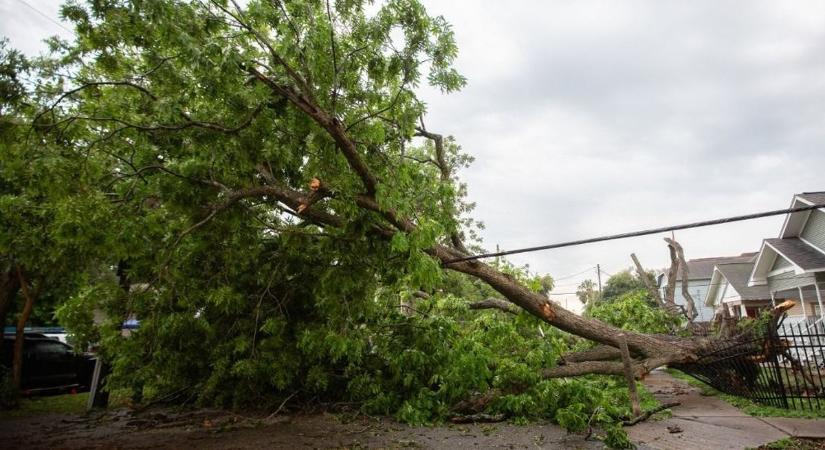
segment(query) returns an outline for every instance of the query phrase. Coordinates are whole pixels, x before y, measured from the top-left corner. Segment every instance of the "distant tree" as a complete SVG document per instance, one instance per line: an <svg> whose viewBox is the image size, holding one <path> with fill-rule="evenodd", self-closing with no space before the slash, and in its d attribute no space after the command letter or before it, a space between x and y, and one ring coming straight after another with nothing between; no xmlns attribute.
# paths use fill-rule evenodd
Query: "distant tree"
<svg viewBox="0 0 825 450"><path fill-rule="evenodd" d="M617 273L608 279L602 291L601 301L609 303L615 300L621 296L627 293L639 290L645 291L645 297L648 301L653 302L647 293L644 281L634 274L629 269ZM655 277L652 272L647 272L647 276L655 282Z"/></svg>
<svg viewBox="0 0 825 450"><path fill-rule="evenodd" d="M590 279L586 279L580 284L577 289L576 294L578 298L585 306L593 304L599 297L599 293L594 282Z"/></svg>
<svg viewBox="0 0 825 450"><path fill-rule="evenodd" d="M549 294L549 292L553 290L555 284L553 279L550 275L546 275L539 278L539 282L541 287L539 292L545 295Z"/></svg>

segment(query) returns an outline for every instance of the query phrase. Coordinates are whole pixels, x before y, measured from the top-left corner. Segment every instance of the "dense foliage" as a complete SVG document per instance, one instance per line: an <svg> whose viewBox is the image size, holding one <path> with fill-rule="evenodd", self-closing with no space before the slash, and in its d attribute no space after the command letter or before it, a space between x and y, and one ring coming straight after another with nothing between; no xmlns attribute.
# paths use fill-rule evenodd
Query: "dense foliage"
<svg viewBox="0 0 825 450"><path fill-rule="evenodd" d="M664 309L652 307L648 299L649 295L642 289L625 293L609 303L597 303L586 312L590 316L625 330L637 331L641 332L666 334L682 325L682 317L667 313Z"/></svg>

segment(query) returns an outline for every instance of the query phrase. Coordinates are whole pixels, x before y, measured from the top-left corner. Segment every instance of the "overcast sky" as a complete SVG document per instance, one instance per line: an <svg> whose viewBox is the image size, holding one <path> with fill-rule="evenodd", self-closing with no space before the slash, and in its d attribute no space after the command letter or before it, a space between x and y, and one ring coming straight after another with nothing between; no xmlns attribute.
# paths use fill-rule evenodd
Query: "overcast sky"
<svg viewBox="0 0 825 450"><path fill-rule="evenodd" d="M457 66L469 82L462 92L446 96L427 89L422 94L429 104L428 129L454 136L477 161L460 175L468 182L471 200L477 202L476 217L487 225L482 234L488 248L510 249L786 207L795 192L825 190L825 2L723 1L664 2L660 1L425 1L431 14L442 14L453 24L460 51ZM561 278L599 264L609 274L631 266L629 254L635 251L646 266L660 269L668 264L668 253L660 235L515 256L512 261ZM676 233L689 258L731 255L757 250L763 238L777 236L783 219L778 217ZM13 45L31 54L43 49L40 39L53 34L69 35L67 31L35 12L31 5L56 21L58 0L0 0L0 33L10 38ZM595 278L595 269L583 275L558 280L557 292L571 292L586 277Z"/></svg>

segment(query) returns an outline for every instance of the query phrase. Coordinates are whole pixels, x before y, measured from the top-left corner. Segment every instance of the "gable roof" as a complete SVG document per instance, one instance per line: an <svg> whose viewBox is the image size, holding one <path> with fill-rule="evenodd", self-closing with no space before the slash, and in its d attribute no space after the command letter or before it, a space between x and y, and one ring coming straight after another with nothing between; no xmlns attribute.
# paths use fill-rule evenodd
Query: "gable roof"
<svg viewBox="0 0 825 450"><path fill-rule="evenodd" d="M825 191L821 191L819 192L805 192L795 196L803 201L812 204L810 205L821 204L825 204Z"/></svg>
<svg viewBox="0 0 825 450"><path fill-rule="evenodd" d="M790 262L795 266L805 271L812 270L825 270L825 255L808 244L798 238L785 238L783 239L766 239L765 242L775 250L779 254Z"/></svg>
<svg viewBox="0 0 825 450"><path fill-rule="evenodd" d="M758 255L749 280L748 286L763 285L767 283L767 278L777 259L781 257L791 263L794 272L798 275L808 272L825 271L825 254L801 240L799 238L813 210L793 212L786 215L778 239L765 239ZM825 204L825 191L795 193L791 203L791 208L812 205ZM819 208L820 211L825 211L825 208Z"/></svg>
<svg viewBox="0 0 825 450"><path fill-rule="evenodd" d="M750 282L752 272L756 263L754 260L746 262L723 263L716 266L704 299L704 304L711 307L715 306L718 291L727 285L743 300L762 300L771 298L770 291L768 287L764 285L752 285ZM724 299L729 297L726 291Z"/></svg>
<svg viewBox="0 0 825 450"><path fill-rule="evenodd" d="M767 278L777 258L781 257L791 263L789 270L793 270L795 274L799 275L809 272L816 272L825 271L825 254L798 238L793 237L780 239L765 239L752 271L749 282L749 286L763 285L767 283Z"/></svg>
<svg viewBox="0 0 825 450"><path fill-rule="evenodd" d="M812 209L807 211L800 211L787 214L779 235L780 238L798 237L802 231L808 219L812 213ZM790 208L802 207L821 204L825 204L825 190L818 192L806 192L794 195L791 203ZM825 212L825 208L817 208L821 211Z"/></svg>
<svg viewBox="0 0 825 450"><path fill-rule="evenodd" d="M687 261L688 271L688 280L699 280L712 278L715 266L719 264L741 262L753 261L759 252L743 253L738 256L715 257L692 259ZM676 278L677 282L682 280L681 271L679 271Z"/></svg>
<svg viewBox="0 0 825 450"><path fill-rule="evenodd" d="M736 291L743 300L757 300L770 299L770 293L767 286L747 286L754 264L753 262L743 263L720 264L717 268Z"/></svg>

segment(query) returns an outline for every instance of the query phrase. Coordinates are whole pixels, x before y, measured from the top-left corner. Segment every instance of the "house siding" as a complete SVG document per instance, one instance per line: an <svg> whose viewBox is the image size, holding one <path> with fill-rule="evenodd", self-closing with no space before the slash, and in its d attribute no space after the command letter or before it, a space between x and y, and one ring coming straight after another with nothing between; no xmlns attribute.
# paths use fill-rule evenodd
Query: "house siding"
<svg viewBox="0 0 825 450"><path fill-rule="evenodd" d="M776 260L774 264L771 268L771 271L781 269L788 268L792 267L792 264L788 260L783 257L779 255L777 255Z"/></svg>
<svg viewBox="0 0 825 450"><path fill-rule="evenodd" d="M811 285L815 282L815 278L814 274L809 274L797 275L793 272L787 272L777 275L768 277L768 284L769 288L772 292L776 292L790 289L794 289L800 286L806 286Z"/></svg>
<svg viewBox="0 0 825 450"><path fill-rule="evenodd" d="M714 308L705 305L704 300L709 289L710 279L695 279L688 282L688 291L693 298L695 307L697 312L697 316L696 321L701 322L712 321L714 313ZM674 297L674 301L678 305L686 306L687 302L682 293L681 281L677 281L676 290ZM665 287L668 281L665 275L662 279L662 286L660 289L660 293L664 299Z"/></svg>
<svg viewBox="0 0 825 450"><path fill-rule="evenodd" d="M811 215L806 223L804 228L801 233L800 237L811 244L815 245L821 250L825 250L825 213L818 210L813 210Z"/></svg>

